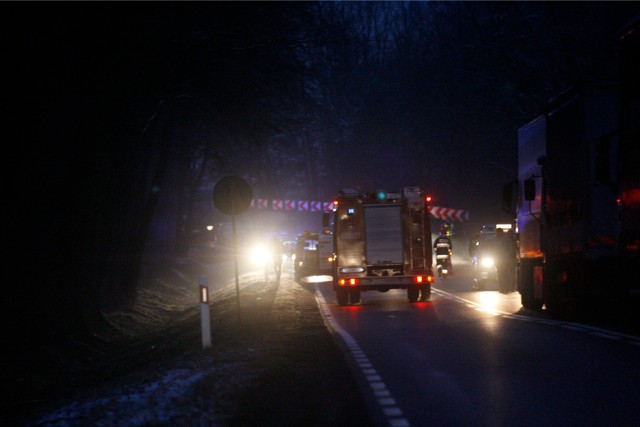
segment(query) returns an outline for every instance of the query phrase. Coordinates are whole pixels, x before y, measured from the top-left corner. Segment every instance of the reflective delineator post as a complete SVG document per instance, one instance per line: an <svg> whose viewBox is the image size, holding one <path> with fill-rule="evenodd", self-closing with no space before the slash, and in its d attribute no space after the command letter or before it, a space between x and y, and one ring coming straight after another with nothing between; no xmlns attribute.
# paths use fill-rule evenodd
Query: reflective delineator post
<svg viewBox="0 0 640 427"><path fill-rule="evenodd" d="M200 288L200 297L201 319L202 341L203 349L211 348L210 312L209 302L208 295L208 290L207 281L206 277L200 276L199 280Z"/></svg>

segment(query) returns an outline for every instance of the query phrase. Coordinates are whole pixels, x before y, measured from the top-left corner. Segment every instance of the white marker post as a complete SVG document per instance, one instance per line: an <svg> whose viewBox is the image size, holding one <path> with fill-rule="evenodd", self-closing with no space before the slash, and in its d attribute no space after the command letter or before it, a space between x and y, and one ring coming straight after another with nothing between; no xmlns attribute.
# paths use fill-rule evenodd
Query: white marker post
<svg viewBox="0 0 640 427"><path fill-rule="evenodd" d="M209 302L208 295L208 291L207 280L205 276L200 276L199 280L200 288L200 297L201 317L201 321L202 339L203 349L211 348L210 312Z"/></svg>

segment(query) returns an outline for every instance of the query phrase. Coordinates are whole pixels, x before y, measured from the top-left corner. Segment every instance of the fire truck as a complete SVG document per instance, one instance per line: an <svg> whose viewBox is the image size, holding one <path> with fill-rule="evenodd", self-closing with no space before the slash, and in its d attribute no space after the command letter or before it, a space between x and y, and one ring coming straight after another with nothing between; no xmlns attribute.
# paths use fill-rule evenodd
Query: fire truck
<svg viewBox="0 0 640 427"><path fill-rule="evenodd" d="M429 300L433 279L430 218L421 189L416 186L403 187L402 193L375 192L363 192L352 189L342 189L334 200L334 209L332 213L335 260L333 274L333 288L336 294L338 304L342 306L359 303L362 291L376 291L385 292L391 289L406 289L409 302L424 301Z"/></svg>
<svg viewBox="0 0 640 427"><path fill-rule="evenodd" d="M519 254L517 282L524 308L545 309L557 313L594 313L607 307L618 310L636 303L640 294L640 110L640 63L637 25L624 34L620 81L593 81L576 84L549 102L546 112L519 129L519 177L514 187L505 186L504 203L515 207Z"/></svg>

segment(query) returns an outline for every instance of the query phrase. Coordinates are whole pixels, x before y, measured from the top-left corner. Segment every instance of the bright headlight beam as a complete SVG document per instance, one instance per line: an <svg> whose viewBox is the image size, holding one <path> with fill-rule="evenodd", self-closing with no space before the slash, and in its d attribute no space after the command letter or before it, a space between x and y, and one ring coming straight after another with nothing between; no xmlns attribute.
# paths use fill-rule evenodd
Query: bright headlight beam
<svg viewBox="0 0 640 427"><path fill-rule="evenodd" d="M494 262L493 258L489 257L485 257L480 260L482 267L492 267L494 266Z"/></svg>

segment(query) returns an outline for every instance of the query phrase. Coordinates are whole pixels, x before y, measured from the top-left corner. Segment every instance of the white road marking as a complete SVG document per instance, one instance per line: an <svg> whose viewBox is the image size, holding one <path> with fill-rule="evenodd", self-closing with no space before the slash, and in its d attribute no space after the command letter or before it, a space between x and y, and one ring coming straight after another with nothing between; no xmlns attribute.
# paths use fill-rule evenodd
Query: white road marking
<svg viewBox="0 0 640 427"><path fill-rule="evenodd" d="M382 412L386 418L387 423L392 427L410 427L410 423L406 418L402 418L403 412L401 408L396 404L396 400L392 397L384 382L354 338L336 323L325 300L317 285L314 285L316 298L322 314L327 324L335 333L339 334L359 368L371 390L376 398Z"/></svg>
<svg viewBox="0 0 640 427"><path fill-rule="evenodd" d="M533 322L545 325L559 326L570 330L589 333L593 335L612 340L624 340L630 344L640 347L640 337L608 330L592 326L563 321L559 321L547 319L539 319L532 317L515 314L484 306L484 305L461 297L439 289L432 287L432 292L437 294L447 299L466 304L468 307L478 311L483 311L486 313L508 319L512 319L529 322Z"/></svg>

